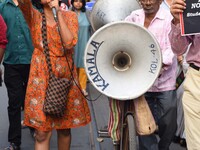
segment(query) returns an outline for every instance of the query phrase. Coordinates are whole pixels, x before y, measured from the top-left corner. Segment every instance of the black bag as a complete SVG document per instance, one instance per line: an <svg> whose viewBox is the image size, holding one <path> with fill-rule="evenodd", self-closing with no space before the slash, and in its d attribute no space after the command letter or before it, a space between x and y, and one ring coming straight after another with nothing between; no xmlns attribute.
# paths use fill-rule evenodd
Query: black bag
<svg viewBox="0 0 200 150"><path fill-rule="evenodd" d="M72 79L73 66L73 62L72 65L71 77L70 80L65 78L60 78L56 77L53 73L52 68L50 61L49 51L47 41L46 32L46 19L44 14L42 11L42 34L44 51L48 68L49 72L49 79L48 86L46 90L45 101L44 100L43 112L47 115L51 116L52 117L61 117L65 114L64 113L66 107L67 97L70 87Z"/></svg>

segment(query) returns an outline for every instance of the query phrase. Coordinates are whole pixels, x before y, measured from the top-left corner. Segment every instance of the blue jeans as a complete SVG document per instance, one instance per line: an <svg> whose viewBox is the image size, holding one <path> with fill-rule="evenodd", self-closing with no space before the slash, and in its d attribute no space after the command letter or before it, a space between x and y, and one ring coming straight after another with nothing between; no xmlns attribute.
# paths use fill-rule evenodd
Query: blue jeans
<svg viewBox="0 0 200 150"><path fill-rule="evenodd" d="M160 139L159 142L155 134L147 135L143 136L139 136L139 149L142 150L169 150L169 147L172 141L176 131L177 125L177 108L176 110L177 104L176 92L177 91L173 90L172 91L156 92L148 92L144 95L148 103L153 115L157 125L158 125L158 135Z"/></svg>

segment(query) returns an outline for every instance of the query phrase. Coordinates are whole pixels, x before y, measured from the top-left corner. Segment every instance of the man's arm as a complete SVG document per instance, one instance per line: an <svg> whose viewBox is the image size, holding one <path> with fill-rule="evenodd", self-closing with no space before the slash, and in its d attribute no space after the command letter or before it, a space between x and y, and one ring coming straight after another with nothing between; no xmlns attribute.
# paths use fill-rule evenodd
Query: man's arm
<svg viewBox="0 0 200 150"><path fill-rule="evenodd" d="M184 0L173 0L172 5L171 3L170 11L173 17L173 19L171 25L171 30L169 34L169 38L171 43L172 49L175 54L179 56L180 55L184 54L186 52L187 48L191 41L190 40L189 36L181 36L180 21L179 15L184 11L186 7L186 2L185 4Z"/></svg>
<svg viewBox="0 0 200 150"><path fill-rule="evenodd" d="M0 64L1 64L5 50L6 49L0 48ZM2 86L2 80L3 82L2 77L2 70L0 66L0 86Z"/></svg>
<svg viewBox="0 0 200 150"><path fill-rule="evenodd" d="M172 2L170 7L170 11L173 17L173 18L172 22L175 26L180 23L180 21L179 14L182 13L183 13L183 12L186 8L186 4L184 0L173 0L173 2Z"/></svg>
<svg viewBox="0 0 200 150"><path fill-rule="evenodd" d="M1 48L0 49L0 65L2 61L4 55L5 49Z"/></svg>

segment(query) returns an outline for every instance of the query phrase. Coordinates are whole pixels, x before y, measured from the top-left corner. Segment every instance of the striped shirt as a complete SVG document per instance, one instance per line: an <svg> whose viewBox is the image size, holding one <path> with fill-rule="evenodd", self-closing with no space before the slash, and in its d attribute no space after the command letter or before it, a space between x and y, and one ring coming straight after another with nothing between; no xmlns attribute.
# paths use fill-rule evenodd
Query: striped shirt
<svg viewBox="0 0 200 150"><path fill-rule="evenodd" d="M153 20L151 22L148 28L149 31L154 35L158 42L159 43L162 54L163 62L164 66L160 76L157 78L153 85L149 90L148 92L159 92L173 90L175 89L176 77L177 61L176 57L172 51L168 35L171 29L171 23L172 17L170 13L164 9L160 8L157 13ZM144 26L145 15L143 9L139 9L139 10L134 11L127 17L124 19L127 21L138 23L140 25Z"/></svg>

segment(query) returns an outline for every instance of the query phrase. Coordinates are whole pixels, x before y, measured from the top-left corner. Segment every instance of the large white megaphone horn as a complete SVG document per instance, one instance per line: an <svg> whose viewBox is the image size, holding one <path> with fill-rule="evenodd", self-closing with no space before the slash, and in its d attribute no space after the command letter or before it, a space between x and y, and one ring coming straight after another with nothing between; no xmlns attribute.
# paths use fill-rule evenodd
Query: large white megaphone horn
<svg viewBox="0 0 200 150"><path fill-rule="evenodd" d="M140 6L137 0L97 0L94 5L90 14L90 20L92 27L94 31L98 30L99 28L109 23L117 21L121 21L125 19L125 17L129 15L132 11L140 8Z"/></svg>
<svg viewBox="0 0 200 150"><path fill-rule="evenodd" d="M138 97L145 93L153 84L159 74L161 67L162 63L162 59L160 50L159 45L156 40L154 36L143 27L136 24L123 21L119 21L105 25L96 31L89 40L86 47L85 54L85 67L88 78L91 82L94 87L100 92L104 94L109 97L121 100L133 99Z"/></svg>

